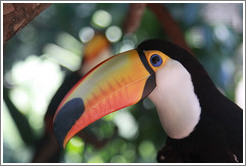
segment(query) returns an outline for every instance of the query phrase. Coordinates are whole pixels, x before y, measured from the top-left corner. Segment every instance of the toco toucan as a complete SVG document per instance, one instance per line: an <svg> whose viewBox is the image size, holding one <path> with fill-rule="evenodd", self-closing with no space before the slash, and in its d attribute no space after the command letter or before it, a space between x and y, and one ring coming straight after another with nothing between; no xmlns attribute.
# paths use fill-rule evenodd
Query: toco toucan
<svg viewBox="0 0 246 166"><path fill-rule="evenodd" d="M106 60L98 65L89 72L80 80L75 85L67 94L60 104L54 117L54 131L59 144L65 147L67 143L74 135L87 126L102 117L120 109L134 104L148 96L155 105L163 128L168 136L167 146L171 148L171 153L175 154L180 162L243 162L243 113L242 109L225 97L216 87L200 63L190 53L170 42L155 39L142 42L136 49L124 52L114 56Z"/></svg>

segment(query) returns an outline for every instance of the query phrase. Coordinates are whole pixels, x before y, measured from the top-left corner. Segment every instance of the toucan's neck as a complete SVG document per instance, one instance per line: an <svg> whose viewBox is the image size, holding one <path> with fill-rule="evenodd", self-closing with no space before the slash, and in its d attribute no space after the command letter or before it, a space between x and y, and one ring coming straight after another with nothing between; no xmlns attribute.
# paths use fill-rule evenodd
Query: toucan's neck
<svg viewBox="0 0 246 166"><path fill-rule="evenodd" d="M157 87L150 93L149 97L156 106L160 119L164 129L168 136L172 138L179 139L186 137L192 132L199 121L200 117L201 109L199 101L194 91L194 87L189 72L184 68L182 64L175 60L170 60L164 67L159 69L156 73L156 81Z"/></svg>

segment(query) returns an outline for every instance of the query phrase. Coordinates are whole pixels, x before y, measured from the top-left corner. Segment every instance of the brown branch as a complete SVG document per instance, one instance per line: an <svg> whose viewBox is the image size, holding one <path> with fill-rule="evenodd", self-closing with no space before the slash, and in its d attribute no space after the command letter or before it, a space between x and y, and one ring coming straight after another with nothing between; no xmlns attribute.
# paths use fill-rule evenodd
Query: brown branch
<svg viewBox="0 0 246 166"><path fill-rule="evenodd" d="M124 28L124 30L125 34L129 34L134 33L134 31L138 28L141 21L142 16L145 9L146 5L145 3L138 3L136 4L130 4L129 12L128 12L125 23Z"/></svg>
<svg viewBox="0 0 246 166"><path fill-rule="evenodd" d="M31 161L33 163L55 163L59 162L59 159L62 152L60 147L58 145L55 136L47 133L46 131L43 136L37 143L35 149L34 155Z"/></svg>
<svg viewBox="0 0 246 166"><path fill-rule="evenodd" d="M50 6L50 4L42 3L4 3L3 6L3 39L4 43L12 37L25 26L36 16L49 6Z"/></svg>
<svg viewBox="0 0 246 166"><path fill-rule="evenodd" d="M169 38L176 44L181 47L185 49L191 53L193 53L192 52L188 46L186 42L183 34L177 23L164 6L160 4L148 4L148 6L156 16L162 25Z"/></svg>

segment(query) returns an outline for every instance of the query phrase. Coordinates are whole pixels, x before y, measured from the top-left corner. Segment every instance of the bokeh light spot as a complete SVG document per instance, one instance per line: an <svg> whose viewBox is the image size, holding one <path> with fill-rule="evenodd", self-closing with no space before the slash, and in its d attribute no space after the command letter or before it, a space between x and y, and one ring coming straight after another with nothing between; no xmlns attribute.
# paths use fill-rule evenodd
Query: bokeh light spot
<svg viewBox="0 0 246 166"><path fill-rule="evenodd" d="M110 26L106 31L106 36L110 42L114 42L112 43L119 41L122 36L122 32L120 28L117 26Z"/></svg>
<svg viewBox="0 0 246 166"><path fill-rule="evenodd" d="M81 154L78 153L73 151L68 151L70 152L65 153L64 158L65 162L70 163L81 163L82 162L82 158Z"/></svg>
<svg viewBox="0 0 246 166"><path fill-rule="evenodd" d="M100 156L96 155L92 157L88 160L88 163L103 163L104 162L102 158Z"/></svg>
<svg viewBox="0 0 246 166"><path fill-rule="evenodd" d="M95 33L96 32L92 29L94 28L89 27L86 27L82 28L79 32L79 37L82 42L85 43L89 41L94 37Z"/></svg>
<svg viewBox="0 0 246 166"><path fill-rule="evenodd" d="M118 131L120 136L127 139L133 139L138 133L138 125L135 119L132 114L128 112L126 108L125 108L120 111L118 111L118 112L114 118L114 122L117 126L119 129Z"/></svg>
<svg viewBox="0 0 246 166"><path fill-rule="evenodd" d="M124 52L129 50L134 49L135 45L134 44L131 40L124 40L122 45L120 49L120 52Z"/></svg>
<svg viewBox="0 0 246 166"><path fill-rule="evenodd" d="M136 154L135 149L127 148L123 154L125 158L126 158L128 162L130 162L134 161L135 157L136 159Z"/></svg>
<svg viewBox="0 0 246 166"><path fill-rule="evenodd" d="M139 146L139 154L144 158L150 160L154 160L156 155L156 151L154 146L152 142L147 140L145 140L141 142Z"/></svg>
<svg viewBox="0 0 246 166"><path fill-rule="evenodd" d="M216 26L214 30L214 31L216 38L217 38L221 41L224 42L229 39L229 35L230 36L228 28L224 25L218 25L220 26Z"/></svg>
<svg viewBox="0 0 246 166"><path fill-rule="evenodd" d="M110 14L106 11L102 10L100 10L96 11L93 15L92 20L94 25L98 28L105 28L109 26L112 20L112 18Z"/></svg>
<svg viewBox="0 0 246 166"><path fill-rule="evenodd" d="M78 153L82 153L84 149L84 143L82 139L78 136L74 136L68 143L66 147L66 151L74 151Z"/></svg>
<svg viewBox="0 0 246 166"><path fill-rule="evenodd" d="M196 27L194 27L190 29L186 32L185 37L189 45L194 48L200 48L204 47L205 43L205 38L204 33L202 28L200 27L194 26Z"/></svg>
<svg viewBox="0 0 246 166"><path fill-rule="evenodd" d="M117 155L113 157L112 156L111 163L126 163L126 158L125 160L124 156L120 155Z"/></svg>
<svg viewBox="0 0 246 166"><path fill-rule="evenodd" d="M20 109L18 110L24 114L26 114L28 110L30 105L29 104L29 98L28 94L27 94L25 89L21 88L13 88L10 92L10 96L11 100L15 102L16 106Z"/></svg>

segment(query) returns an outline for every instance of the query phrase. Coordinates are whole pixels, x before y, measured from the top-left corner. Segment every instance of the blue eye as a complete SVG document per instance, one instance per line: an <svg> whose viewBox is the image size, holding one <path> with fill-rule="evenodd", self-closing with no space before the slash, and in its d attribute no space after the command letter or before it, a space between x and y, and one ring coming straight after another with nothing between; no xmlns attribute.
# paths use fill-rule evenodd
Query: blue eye
<svg viewBox="0 0 246 166"><path fill-rule="evenodd" d="M162 63L162 58L157 54L153 54L150 59L151 64L155 67L159 67Z"/></svg>

